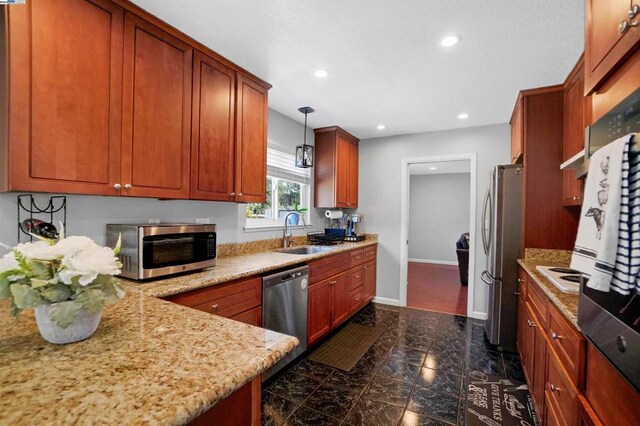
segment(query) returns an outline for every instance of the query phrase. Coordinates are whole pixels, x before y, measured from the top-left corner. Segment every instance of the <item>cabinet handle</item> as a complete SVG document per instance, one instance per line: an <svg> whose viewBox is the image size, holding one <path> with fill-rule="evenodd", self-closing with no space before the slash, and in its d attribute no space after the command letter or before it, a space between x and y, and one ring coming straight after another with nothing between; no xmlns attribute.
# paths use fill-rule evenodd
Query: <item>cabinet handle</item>
<svg viewBox="0 0 640 426"><path fill-rule="evenodd" d="M627 32L631 27L638 27L639 24L637 20L630 21L628 20L624 20L619 24L618 28L619 34L623 34Z"/></svg>
<svg viewBox="0 0 640 426"><path fill-rule="evenodd" d="M557 388L554 384L550 384L550 386L549 386L551 391L554 392L560 392L560 388Z"/></svg>
<svg viewBox="0 0 640 426"><path fill-rule="evenodd" d="M521 294L519 291L515 291L514 294L518 296Z"/></svg>
<svg viewBox="0 0 640 426"><path fill-rule="evenodd" d="M554 332L552 332L551 335L552 340L564 339L563 338L563 336L559 335Z"/></svg>
<svg viewBox="0 0 640 426"><path fill-rule="evenodd" d="M131 184L125 184L124 188L126 189L124 190L129 190L133 187L132 186Z"/></svg>
<svg viewBox="0 0 640 426"><path fill-rule="evenodd" d="M533 321L529 320L527 320L527 323L529 327L534 327L535 325L535 323Z"/></svg>
<svg viewBox="0 0 640 426"><path fill-rule="evenodd" d="M330 281L330 284L333 285L337 283L337 281L333 280L335 281Z"/></svg>
<svg viewBox="0 0 640 426"><path fill-rule="evenodd" d="M219 307L219 305L217 304L215 304L211 306L210 310L213 312L217 311Z"/></svg>
<svg viewBox="0 0 640 426"><path fill-rule="evenodd" d="M120 190L122 187L120 183L115 183L117 184L113 184L115 185L113 186L115 190Z"/></svg>
<svg viewBox="0 0 640 426"><path fill-rule="evenodd" d="M635 18L640 12L640 6L637 4L633 4L635 5L632 5L627 14L628 18L631 19Z"/></svg>
<svg viewBox="0 0 640 426"><path fill-rule="evenodd" d="M238 193L237 195L238 197L242 197L243 195L243 193Z"/></svg>
<svg viewBox="0 0 640 426"><path fill-rule="evenodd" d="M237 193L234 192L230 193L231 198L232 197L235 197L237 195L235 194Z"/></svg>

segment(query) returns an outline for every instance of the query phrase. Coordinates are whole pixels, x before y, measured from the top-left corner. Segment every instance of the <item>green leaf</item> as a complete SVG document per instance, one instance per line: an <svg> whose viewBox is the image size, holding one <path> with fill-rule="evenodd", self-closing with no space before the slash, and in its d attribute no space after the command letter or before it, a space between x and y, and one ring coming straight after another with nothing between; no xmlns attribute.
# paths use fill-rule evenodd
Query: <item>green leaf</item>
<svg viewBox="0 0 640 426"><path fill-rule="evenodd" d="M68 285L62 284L57 284L40 291L41 296L53 303L57 303L65 301L69 299L71 295L71 291Z"/></svg>
<svg viewBox="0 0 640 426"><path fill-rule="evenodd" d="M35 260L31 262L31 269L34 277L39 279L46 280L50 279L53 275L51 268L51 264L49 262L37 261Z"/></svg>
<svg viewBox="0 0 640 426"><path fill-rule="evenodd" d="M35 288L39 288L47 286L49 284L50 284L48 280L46 280L35 278L31 278L30 283L31 283L31 287Z"/></svg>
<svg viewBox="0 0 640 426"><path fill-rule="evenodd" d="M38 306L46 303L44 299L41 298L38 291L34 289L30 286L26 284L14 284L16 283L10 285L10 290L13 297L13 301L18 308L23 309L34 308Z"/></svg>
<svg viewBox="0 0 640 426"><path fill-rule="evenodd" d="M99 312L105 303L105 297L102 291L98 289L92 288L87 288L78 294L75 300L78 303L85 309L91 313L95 313Z"/></svg>
<svg viewBox="0 0 640 426"><path fill-rule="evenodd" d="M4 276L0 276L0 300L8 299L11 295L11 293L9 287L10 283L8 277Z"/></svg>
<svg viewBox="0 0 640 426"><path fill-rule="evenodd" d="M58 303L51 305L50 311L50 315L53 322L59 327L65 329L77 318L79 313L82 308L81 304L75 301L66 301L64 302Z"/></svg>
<svg viewBox="0 0 640 426"><path fill-rule="evenodd" d="M16 306L13 300L12 299L11 308L11 313L14 318L18 316L22 310Z"/></svg>

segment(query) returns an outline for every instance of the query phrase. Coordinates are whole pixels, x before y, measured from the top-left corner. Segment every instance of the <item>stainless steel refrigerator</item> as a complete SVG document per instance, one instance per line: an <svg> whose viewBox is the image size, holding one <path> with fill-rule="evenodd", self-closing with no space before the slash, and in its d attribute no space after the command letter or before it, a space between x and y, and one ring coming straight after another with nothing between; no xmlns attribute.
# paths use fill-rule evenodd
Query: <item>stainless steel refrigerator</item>
<svg viewBox="0 0 640 426"><path fill-rule="evenodd" d="M510 164L497 166L492 170L490 187L485 196L483 208L481 236L486 257L486 268L480 277L488 289L488 318L485 324L486 336L491 343L506 351L516 351L517 314L518 298L518 266L516 261L520 257L521 241L523 166Z"/></svg>

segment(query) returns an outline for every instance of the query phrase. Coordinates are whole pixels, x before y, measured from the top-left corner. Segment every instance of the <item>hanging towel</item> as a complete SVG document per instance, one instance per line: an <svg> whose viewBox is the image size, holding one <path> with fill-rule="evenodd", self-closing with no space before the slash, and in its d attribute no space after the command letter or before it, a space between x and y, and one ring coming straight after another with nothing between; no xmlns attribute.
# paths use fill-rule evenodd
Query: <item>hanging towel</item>
<svg viewBox="0 0 640 426"><path fill-rule="evenodd" d="M619 239L616 260L611 284L611 288L624 295L628 295L633 291L640 293L640 147L640 138L638 134L632 136L626 144L623 158L622 173L621 205L619 227Z"/></svg>
<svg viewBox="0 0 640 426"><path fill-rule="evenodd" d="M571 267L589 276L588 287L606 292L610 289L618 251L620 218L622 198L622 172L624 152L628 151L630 134L609 144L595 152L591 158L587 179L584 191L584 201L575 245L571 263Z"/></svg>

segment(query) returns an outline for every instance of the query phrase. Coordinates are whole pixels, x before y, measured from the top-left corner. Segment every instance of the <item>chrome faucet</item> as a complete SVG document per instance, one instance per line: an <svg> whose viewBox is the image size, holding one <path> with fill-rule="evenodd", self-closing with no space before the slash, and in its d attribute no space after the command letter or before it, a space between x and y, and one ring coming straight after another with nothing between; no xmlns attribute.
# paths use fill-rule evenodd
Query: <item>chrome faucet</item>
<svg viewBox="0 0 640 426"><path fill-rule="evenodd" d="M292 236L291 230L288 224L288 219L290 215L295 214L302 220L303 224L303 228L306 232L307 228L306 222L304 216L300 215L297 211L292 211L286 214L284 219L283 238L283 247L288 248L291 244L290 240Z"/></svg>

